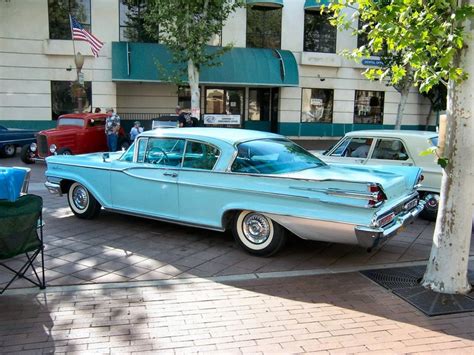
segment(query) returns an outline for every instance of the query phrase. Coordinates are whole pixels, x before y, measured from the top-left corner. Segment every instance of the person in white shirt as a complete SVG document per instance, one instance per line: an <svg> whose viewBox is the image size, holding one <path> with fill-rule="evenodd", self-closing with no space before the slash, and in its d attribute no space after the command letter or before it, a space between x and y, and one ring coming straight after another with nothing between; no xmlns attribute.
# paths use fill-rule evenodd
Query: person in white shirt
<svg viewBox="0 0 474 355"><path fill-rule="evenodd" d="M143 132L143 127L141 127L141 125L139 121L135 121L134 124L134 125L131 129L130 134L130 138L132 142L133 142L138 135Z"/></svg>

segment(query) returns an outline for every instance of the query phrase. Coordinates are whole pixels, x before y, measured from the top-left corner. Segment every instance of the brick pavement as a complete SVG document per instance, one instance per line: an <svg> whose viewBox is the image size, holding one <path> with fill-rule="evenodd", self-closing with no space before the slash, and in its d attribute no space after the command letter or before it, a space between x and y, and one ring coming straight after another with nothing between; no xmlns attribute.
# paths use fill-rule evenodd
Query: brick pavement
<svg viewBox="0 0 474 355"><path fill-rule="evenodd" d="M0 299L0 349L1 354L34 353L160 353L301 353L305 352L327 354L365 353L472 354L474 347L473 313L469 313L429 318L384 289L356 273L304 277L261 279L233 282L214 282L202 279L182 280L149 287L123 287L106 289L97 284L89 290L67 288L37 293L4 295Z"/></svg>

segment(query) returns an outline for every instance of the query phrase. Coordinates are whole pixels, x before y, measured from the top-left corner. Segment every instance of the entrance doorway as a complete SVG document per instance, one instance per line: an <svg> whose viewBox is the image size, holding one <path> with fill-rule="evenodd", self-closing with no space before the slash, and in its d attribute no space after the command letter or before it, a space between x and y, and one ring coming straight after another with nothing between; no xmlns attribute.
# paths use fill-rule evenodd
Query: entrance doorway
<svg viewBox="0 0 474 355"><path fill-rule="evenodd" d="M279 88L249 88L248 113L248 117L244 124L244 128L278 133L278 108Z"/></svg>

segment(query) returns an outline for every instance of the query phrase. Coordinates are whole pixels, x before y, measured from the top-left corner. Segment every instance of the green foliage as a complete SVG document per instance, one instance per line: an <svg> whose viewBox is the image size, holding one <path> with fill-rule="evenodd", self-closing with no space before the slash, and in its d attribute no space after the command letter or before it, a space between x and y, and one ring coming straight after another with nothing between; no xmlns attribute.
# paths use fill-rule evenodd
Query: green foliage
<svg viewBox="0 0 474 355"><path fill-rule="evenodd" d="M210 66L219 65L219 57L225 52L231 48L231 46L220 47L217 51L206 51L207 45L216 34L220 34L223 24L231 13L244 4L243 0L148 0L147 11L145 15L145 29L154 40L167 45L171 52L175 63L186 63L191 59L198 70L203 66ZM182 77L174 72L173 77Z"/></svg>
<svg viewBox="0 0 474 355"><path fill-rule="evenodd" d="M467 78L467 73L461 68L453 66L454 59L465 46L469 38L463 27L463 20L474 17L474 7L469 4L464 4L458 8L457 1L443 0L432 1L414 0L341 0L328 5L333 14L332 23L342 29L352 29L355 35L367 34L368 44L345 54L356 61L386 47L387 53L381 58L384 65L382 69L369 68L365 73L368 78L375 79L388 78L393 85L398 85L404 80L413 82L419 86L420 92L428 92L433 86L453 80L458 83ZM353 26L355 18L365 23L360 30ZM348 10L355 10L354 14L348 19Z"/></svg>

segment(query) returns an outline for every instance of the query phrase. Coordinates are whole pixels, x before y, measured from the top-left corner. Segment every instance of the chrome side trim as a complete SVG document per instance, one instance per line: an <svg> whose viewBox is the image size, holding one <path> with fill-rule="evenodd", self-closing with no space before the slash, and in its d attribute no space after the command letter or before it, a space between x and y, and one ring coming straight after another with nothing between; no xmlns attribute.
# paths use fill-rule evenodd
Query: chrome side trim
<svg viewBox="0 0 474 355"><path fill-rule="evenodd" d="M344 197L349 197L359 199L373 199L377 197L377 193L371 193L369 192L365 193L360 191L352 190L344 190L336 188L319 189L315 188L305 188L290 186L290 189L323 193L328 195Z"/></svg>
<svg viewBox="0 0 474 355"><path fill-rule="evenodd" d="M193 227L223 232L225 231L225 228L212 226L209 225L187 222L165 217L159 217L131 211L115 209L113 208L104 207L105 210L120 214L124 214L137 217L149 219L166 222L180 225Z"/></svg>

